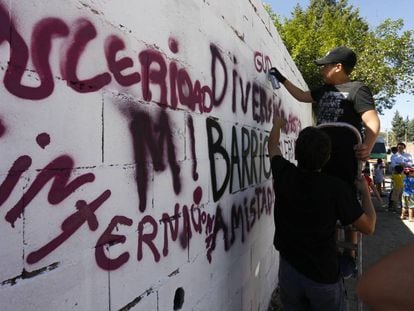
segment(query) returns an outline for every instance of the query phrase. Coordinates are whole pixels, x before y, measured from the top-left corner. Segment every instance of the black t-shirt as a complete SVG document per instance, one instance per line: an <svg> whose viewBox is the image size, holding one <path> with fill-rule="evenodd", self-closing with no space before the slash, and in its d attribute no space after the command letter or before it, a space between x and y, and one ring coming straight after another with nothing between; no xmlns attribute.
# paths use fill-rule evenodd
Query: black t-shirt
<svg viewBox="0 0 414 311"><path fill-rule="evenodd" d="M316 282L329 284L337 282L339 278L339 269L336 248L335 232L337 220L340 220L343 225L351 224L361 216L363 212L359 203L353 195L349 186L338 178L315 172L306 172L301 170L281 156L274 156L271 161L272 172L274 180L275 197L274 216L276 229L274 239L274 244L280 255L301 273Z"/></svg>
<svg viewBox="0 0 414 311"><path fill-rule="evenodd" d="M311 96L315 102L313 106L317 119L317 124L332 122L344 122L355 126L363 135L362 122L360 114L366 111L375 109L375 106L372 94L368 87L360 81L351 81L343 84L333 85L328 85L326 84L311 91Z"/></svg>

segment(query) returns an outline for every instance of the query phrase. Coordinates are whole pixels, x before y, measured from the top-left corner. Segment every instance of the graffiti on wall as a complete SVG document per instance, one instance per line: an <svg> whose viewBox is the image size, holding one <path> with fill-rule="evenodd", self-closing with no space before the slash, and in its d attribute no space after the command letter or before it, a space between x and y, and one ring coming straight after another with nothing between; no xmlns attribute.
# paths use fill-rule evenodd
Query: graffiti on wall
<svg viewBox="0 0 414 311"><path fill-rule="evenodd" d="M302 127L298 117L284 109L280 99L269 87L255 80L247 81L243 73L236 69L238 61L236 55L230 61L214 43L209 44L210 62L210 84L194 78L184 66L154 48L144 48L134 57L118 55L128 49L122 37L111 33L103 43L107 68L91 77L84 79L78 78L80 59L88 56L88 43L97 38L98 30L90 20L83 18L69 24L59 17L50 17L42 19L33 26L30 47L19 32L16 22L5 8L0 4L0 44L9 43L10 57L3 79L4 90L31 105L54 94L56 70L72 91L81 94L100 91L111 83L123 87L140 90L140 102L153 103L159 107L159 111L154 117L135 105L126 118L134 154L136 189L140 201L130 207L136 208L142 216L139 220L116 214L107 224L99 223L97 215L113 193L109 188L95 195L93 201L78 200L74 207L75 211L67 216L60 225L60 233L37 249L31 250L25 259L28 264L37 263L60 247L84 225L101 236L96 239L95 256L97 265L104 270L117 270L132 259L127 249L116 258L110 258L107 248L125 243L127 236L115 232L120 225L137 229L137 262L150 257L155 263L168 256L171 242L176 242L185 250L195 234L205 236L206 256L211 263L213 252L216 248L218 233L222 232L224 250L230 249L238 235L243 243L247 235L263 214L270 217L274 200L271 185L264 182L270 178L271 172L267 154L268 131L261 129L265 124L270 124L274 115L283 116L288 122L281 147L286 157L292 159L294 152L294 139ZM20 179L31 168L34 155L24 154L11 161L5 177L0 184L0 208L7 209L4 220L13 227L41 190L50 185L47 198L49 205L61 205L77 190L97 182L104 184L104 180L96 180L94 173L73 174L76 164L72 154L60 154L39 170L16 202L11 202L10 196L16 191ZM184 178L177 156L177 148L172 133L174 125L169 115L169 110L183 110L188 112L187 124L191 156L193 160L191 179L195 184L192 202L171 204L162 215L162 219L155 219L148 210L148 189L151 182L148 163L152 163L153 170L160 173L169 171L172 179L172 190L177 197L187 185L183 183ZM196 134L207 137L212 195L216 206L214 213L203 209L203 196L207 197L206 190L197 184L199 180L197 156ZM223 140L224 130L218 119L210 116L213 111L229 104L233 114L251 115L253 126L233 126L231 130L231 143L226 145ZM60 56L60 68L53 68L49 60L52 48L57 39L66 39L65 50ZM266 72L271 65L270 57L256 51L252 57L252 66L259 72ZM22 82L30 58L39 81L39 86L28 86ZM195 133L192 112L205 116L205 133ZM39 133L36 138L37 146L42 149L53 143L50 133ZM171 53L178 54L182 48L177 39L170 37L167 43ZM222 158L225 164L224 181L217 178L216 158ZM0 139L7 134L9 126L6 115L0 115ZM221 205L220 200L224 195L238 193L231 207ZM224 216L223 210L231 208L230 220ZM254 196L244 194L244 190L254 188ZM156 245L157 237L162 237L162 245ZM141 70L135 71L137 65Z"/></svg>

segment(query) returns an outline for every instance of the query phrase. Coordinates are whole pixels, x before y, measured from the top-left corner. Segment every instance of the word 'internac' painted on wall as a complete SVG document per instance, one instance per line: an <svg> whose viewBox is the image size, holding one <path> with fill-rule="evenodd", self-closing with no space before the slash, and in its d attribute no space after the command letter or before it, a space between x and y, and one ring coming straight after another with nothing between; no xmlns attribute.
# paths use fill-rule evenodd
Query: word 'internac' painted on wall
<svg viewBox="0 0 414 311"><path fill-rule="evenodd" d="M0 1L0 160L0 239L1 243L0 306L2 310L264 310L277 281L277 254L273 248L273 196L271 172L267 151L268 136L274 114L284 116L288 121L281 144L286 157L293 160L295 139L301 128L310 124L310 110L293 100L283 89L274 91L265 75L273 63L284 70L292 80L304 84L261 4L254 1L185 1L178 3L164 0L152 1L20 1Z"/></svg>

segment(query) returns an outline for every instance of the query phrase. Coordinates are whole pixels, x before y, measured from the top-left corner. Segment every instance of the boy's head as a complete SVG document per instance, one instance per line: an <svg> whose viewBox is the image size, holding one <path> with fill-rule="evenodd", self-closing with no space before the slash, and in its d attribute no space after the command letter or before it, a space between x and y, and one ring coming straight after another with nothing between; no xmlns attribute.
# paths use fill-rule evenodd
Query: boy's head
<svg viewBox="0 0 414 311"><path fill-rule="evenodd" d="M401 174L403 171L403 167L400 165L396 165L394 168L394 172L398 174Z"/></svg>
<svg viewBox="0 0 414 311"><path fill-rule="evenodd" d="M394 154L398 152L398 148L396 147L392 147L391 150L392 153Z"/></svg>
<svg viewBox="0 0 414 311"><path fill-rule="evenodd" d="M401 153L402 151L403 153L406 147L406 145L404 143L400 142L397 144L397 151Z"/></svg>
<svg viewBox="0 0 414 311"><path fill-rule="evenodd" d="M362 172L364 175L368 175L369 176L370 175L370 171L369 168L365 168L365 170L364 168Z"/></svg>
<svg viewBox="0 0 414 311"><path fill-rule="evenodd" d="M310 171L315 171L319 170L326 164L330 157L331 149L331 142L329 137L326 133L319 129L314 127L307 127L300 132L298 138L296 142L295 153L296 160L298 161L298 167Z"/></svg>
<svg viewBox="0 0 414 311"><path fill-rule="evenodd" d="M338 64L341 64L344 72L348 76L352 71L356 64L357 60L356 54L352 50L345 46L341 46L333 49L330 51L323 57L319 59L315 60L315 64L319 66L323 69L329 66L338 66Z"/></svg>
<svg viewBox="0 0 414 311"><path fill-rule="evenodd" d="M410 177L414 177L414 168L412 167L406 167L403 171L405 175Z"/></svg>
<svg viewBox="0 0 414 311"><path fill-rule="evenodd" d="M377 164L382 164L383 162L383 160L381 159L377 159Z"/></svg>

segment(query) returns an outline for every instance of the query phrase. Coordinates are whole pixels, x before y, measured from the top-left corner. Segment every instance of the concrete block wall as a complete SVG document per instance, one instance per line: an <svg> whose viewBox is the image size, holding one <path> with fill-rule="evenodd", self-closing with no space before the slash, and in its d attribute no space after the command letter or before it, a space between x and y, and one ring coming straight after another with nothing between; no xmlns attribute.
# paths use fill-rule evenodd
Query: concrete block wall
<svg viewBox="0 0 414 311"><path fill-rule="evenodd" d="M0 0L0 263L0 310L265 310L277 281L278 256L272 245L274 199L267 150L267 142L273 114L283 114L288 120L288 129L282 136L282 147L286 156L293 160L294 142L300 129L312 123L310 106L298 103L282 88L274 91L265 75L271 64L276 65L293 81L306 87L259 0L195 0L175 1L165 0L143 1L119 0Z"/></svg>

